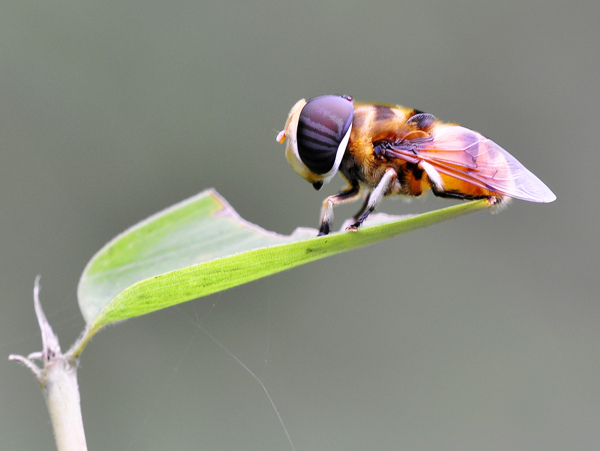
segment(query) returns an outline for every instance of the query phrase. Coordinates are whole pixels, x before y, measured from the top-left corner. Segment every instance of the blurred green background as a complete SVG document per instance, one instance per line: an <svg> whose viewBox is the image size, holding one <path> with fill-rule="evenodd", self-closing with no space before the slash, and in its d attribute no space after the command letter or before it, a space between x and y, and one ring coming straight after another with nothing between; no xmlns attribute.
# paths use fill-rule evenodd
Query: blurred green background
<svg viewBox="0 0 600 451"><path fill-rule="evenodd" d="M120 2L36 1L3 3L0 16L0 77L1 215L0 436L5 450L53 449L54 443L43 399L31 373L6 359L9 353L25 354L42 349L31 299L34 277L41 273L41 297L47 314L66 350L84 326L76 304L76 284L84 265L107 240L138 221L207 187L215 187L244 218L283 234L299 226L317 227L321 200L344 185L339 177L319 193L291 170L275 137L297 99L328 93L352 94L357 100L401 103L477 130L501 144L544 181L559 197L552 205L517 202L498 215L481 212L112 327L98 334L83 353L79 376L89 449L160 450L292 450L262 387L240 364L203 332L208 332L260 378L269 392L297 450L592 450L600 444L600 223L597 186L600 89L600 4L597 0L480 2L471 0L419 2L314 1L204 2L151 0ZM429 196L412 202L386 201L379 210L397 214L431 210L449 203ZM358 205L336 210L337 227Z"/></svg>

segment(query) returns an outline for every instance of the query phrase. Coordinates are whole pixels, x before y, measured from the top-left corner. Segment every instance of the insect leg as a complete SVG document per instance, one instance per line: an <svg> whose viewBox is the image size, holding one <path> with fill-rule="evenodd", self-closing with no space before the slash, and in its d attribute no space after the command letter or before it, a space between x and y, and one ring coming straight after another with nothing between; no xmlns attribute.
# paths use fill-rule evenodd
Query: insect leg
<svg viewBox="0 0 600 451"><path fill-rule="evenodd" d="M326 235L330 232L334 217L333 210L334 205L354 201L360 194L360 186L356 184L351 185L345 190L335 195L328 197L323 203L319 232L318 236Z"/></svg>
<svg viewBox="0 0 600 451"><path fill-rule="evenodd" d="M488 199L494 204L499 203L501 199L496 196L481 196L469 195L458 192L449 191L445 191L443 184L443 181L438 171L429 163L421 160L418 164L419 168L426 172L431 185L432 192L438 197L445 198L465 200Z"/></svg>
<svg viewBox="0 0 600 451"><path fill-rule="evenodd" d="M476 195L470 195L452 191L439 191L432 186L432 191L435 196L443 198L463 200L468 200L489 199L490 205L497 205L504 199L500 196Z"/></svg>
<svg viewBox="0 0 600 451"><path fill-rule="evenodd" d="M354 221L356 221L364 214L368 207L369 200L370 194L371 196L371 191L369 191L365 196L363 203L361 207L357 213L353 216Z"/></svg>
<svg viewBox="0 0 600 451"><path fill-rule="evenodd" d="M386 194L392 183L397 176L396 171L392 168L388 168L384 174L379 183L370 193L365 204L361 210L365 210L355 223L348 227L347 230L352 231L357 231L360 226L379 203Z"/></svg>
<svg viewBox="0 0 600 451"><path fill-rule="evenodd" d="M439 172L429 163L421 160L418 164L418 167L426 173L428 178L431 185L432 191L438 195L438 193L444 193L444 186L442 178Z"/></svg>

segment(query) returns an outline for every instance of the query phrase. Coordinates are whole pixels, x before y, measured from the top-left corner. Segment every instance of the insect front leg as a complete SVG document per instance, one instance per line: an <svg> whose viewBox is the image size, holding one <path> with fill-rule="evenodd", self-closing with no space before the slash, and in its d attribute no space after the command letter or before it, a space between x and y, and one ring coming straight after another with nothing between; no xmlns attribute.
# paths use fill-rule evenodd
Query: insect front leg
<svg viewBox="0 0 600 451"><path fill-rule="evenodd" d="M387 192L393 182L397 177L396 169L390 168L386 170L386 171L378 184L370 193L359 214L362 212L362 215L357 219L355 223L348 227L347 230L352 231L357 231L360 226L366 219L369 215L381 201Z"/></svg>
<svg viewBox="0 0 600 451"><path fill-rule="evenodd" d="M318 236L326 235L330 232L334 217L333 210L334 205L354 201L360 194L360 186L357 184L353 184L343 191L335 195L328 197L323 203L319 232Z"/></svg>

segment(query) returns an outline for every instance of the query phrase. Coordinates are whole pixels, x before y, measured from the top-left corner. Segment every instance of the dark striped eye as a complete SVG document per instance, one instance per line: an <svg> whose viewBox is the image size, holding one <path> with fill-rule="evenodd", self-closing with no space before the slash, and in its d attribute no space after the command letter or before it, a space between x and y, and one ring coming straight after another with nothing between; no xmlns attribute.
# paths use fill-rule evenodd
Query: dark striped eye
<svg viewBox="0 0 600 451"><path fill-rule="evenodd" d="M297 145L299 158L309 170L316 174L326 174L338 167L348 141L348 133L352 123L354 110L351 98L331 95L327 95L310 99L301 111L297 129Z"/></svg>

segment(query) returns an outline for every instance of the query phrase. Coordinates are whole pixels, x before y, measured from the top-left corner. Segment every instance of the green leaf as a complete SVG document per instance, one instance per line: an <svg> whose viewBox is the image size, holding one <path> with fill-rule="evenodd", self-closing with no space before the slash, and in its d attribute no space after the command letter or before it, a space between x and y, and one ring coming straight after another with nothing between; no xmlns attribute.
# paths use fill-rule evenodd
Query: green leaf
<svg viewBox="0 0 600 451"><path fill-rule="evenodd" d="M88 328L74 348L77 355L83 347L95 332L107 324L148 313L226 289L312 261L366 245L489 206L486 200L468 202L416 216L400 219L384 215L375 215L357 232L344 232L318 237L316 229L297 229L293 234L286 236L267 231L242 219L215 190L207 190L152 216L122 233L103 247L86 266L79 282L78 293L79 305Z"/></svg>

